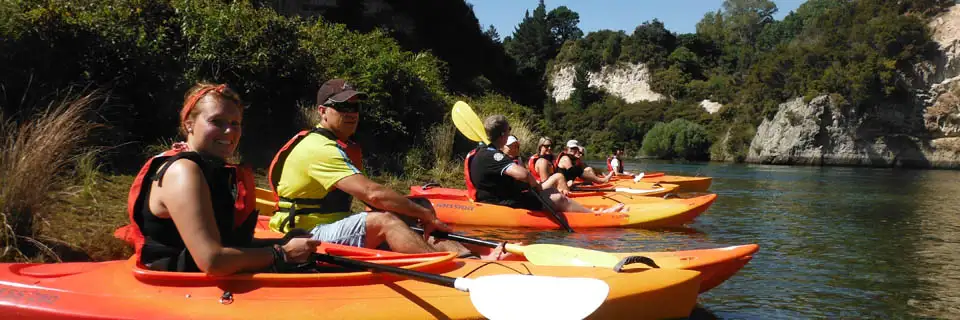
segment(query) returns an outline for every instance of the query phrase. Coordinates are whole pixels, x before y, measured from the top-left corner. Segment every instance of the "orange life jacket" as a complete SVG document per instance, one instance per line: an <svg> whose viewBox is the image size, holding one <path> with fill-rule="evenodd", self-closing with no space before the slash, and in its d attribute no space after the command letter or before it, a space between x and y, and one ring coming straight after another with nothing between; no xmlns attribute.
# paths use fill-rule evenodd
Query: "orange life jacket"
<svg viewBox="0 0 960 320"><path fill-rule="evenodd" d="M536 155L531 156L528 162L528 168L531 173L535 179L539 182L543 182L544 177L539 177L539 173L536 169L535 165L538 159L542 158L539 154L534 154ZM549 164L555 168L554 164L550 160L549 158L543 157L545 159L547 159ZM552 153L550 156L553 157Z"/></svg>

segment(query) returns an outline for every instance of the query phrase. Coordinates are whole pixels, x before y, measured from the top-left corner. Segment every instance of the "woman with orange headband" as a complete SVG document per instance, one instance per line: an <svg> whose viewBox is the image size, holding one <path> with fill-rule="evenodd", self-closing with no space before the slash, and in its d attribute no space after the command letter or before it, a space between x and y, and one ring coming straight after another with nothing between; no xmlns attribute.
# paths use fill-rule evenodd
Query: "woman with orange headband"
<svg viewBox="0 0 960 320"><path fill-rule="evenodd" d="M251 170L244 166L226 163L235 151L240 139L243 106L238 95L226 85L199 83L187 92L180 115L180 132L187 139L174 145L172 149L148 160L133 183L128 199L128 213L135 228L135 246L143 266L155 270L195 272L201 271L214 276L273 269L291 263L305 261L320 242L303 237L287 239L285 244L275 243L254 243L253 234L257 219L255 208L255 187Z"/></svg>

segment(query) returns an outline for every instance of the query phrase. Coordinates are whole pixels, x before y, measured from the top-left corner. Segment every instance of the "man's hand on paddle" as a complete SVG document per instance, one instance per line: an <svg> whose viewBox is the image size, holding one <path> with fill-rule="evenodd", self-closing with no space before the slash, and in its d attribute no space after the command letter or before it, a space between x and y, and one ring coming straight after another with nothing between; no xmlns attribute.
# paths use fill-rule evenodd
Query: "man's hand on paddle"
<svg viewBox="0 0 960 320"><path fill-rule="evenodd" d="M431 213L420 219L420 221L424 230L423 235L425 241L429 241L430 234L437 230L450 233L454 231L451 227L438 219L435 212L432 207L425 207Z"/></svg>

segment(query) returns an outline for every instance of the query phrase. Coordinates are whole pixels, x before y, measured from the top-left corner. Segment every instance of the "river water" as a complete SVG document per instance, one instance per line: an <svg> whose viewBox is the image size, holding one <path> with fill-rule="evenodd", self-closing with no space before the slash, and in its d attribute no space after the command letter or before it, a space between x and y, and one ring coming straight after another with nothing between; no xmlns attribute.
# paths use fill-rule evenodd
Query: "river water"
<svg viewBox="0 0 960 320"><path fill-rule="evenodd" d="M691 319L898 318L960 318L960 178L960 171L827 167L803 167L710 163L683 164L645 161L641 163L627 163L626 171L668 172L672 174L709 176L714 178L710 191L720 195L712 207L684 230L662 231L623 229L580 230L573 234L557 231L475 228L457 230L470 235L528 242L565 244L610 251L647 251L700 249L752 243L760 244L760 250L746 267L722 285L702 295ZM587 162L596 168L606 166L599 162Z"/></svg>

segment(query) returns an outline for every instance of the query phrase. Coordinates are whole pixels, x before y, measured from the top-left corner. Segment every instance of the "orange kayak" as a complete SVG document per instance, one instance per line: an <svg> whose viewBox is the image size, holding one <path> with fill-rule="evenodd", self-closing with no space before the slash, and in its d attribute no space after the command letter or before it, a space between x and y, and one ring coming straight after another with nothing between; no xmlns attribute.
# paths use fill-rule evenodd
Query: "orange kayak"
<svg viewBox="0 0 960 320"><path fill-rule="evenodd" d="M759 249L759 245L753 244L718 248L665 252L620 252L610 253L621 259L633 256L643 256L653 259L660 268L669 269L693 270L701 272L700 294L709 290L721 284L734 275L748 263ZM512 254L508 255L495 255L492 248L477 246L470 246L471 250L484 257L484 260L511 261L527 261L523 255ZM269 216L260 216L256 230L256 237L266 239L283 237L280 233L273 231L269 228ZM625 267L628 269L637 268L649 268L645 265L638 264Z"/></svg>
<svg viewBox="0 0 960 320"><path fill-rule="evenodd" d="M215 277L204 274L153 271L145 269L133 257L127 260L48 264L0 264L0 313L6 318L46 319L51 318L127 318L150 319L192 318L207 319L252 319L301 317L305 319L482 319L471 300L470 293L417 280L411 280L383 273L357 272L330 266L335 272L291 274L262 273ZM700 279L700 272L687 270L630 268L617 272L607 268L548 267L517 261L505 261L495 266L479 260L454 260L452 253L409 255L326 244L320 249L331 254L447 276L473 278L503 274L517 274L517 270L539 276L592 278L601 280L609 286L609 292L602 304L589 318L598 319L650 319L687 317L695 306Z"/></svg>
<svg viewBox="0 0 960 320"><path fill-rule="evenodd" d="M710 249L691 250L668 252L640 252L620 253L616 252L610 253L621 259L633 256L642 256L650 258L655 261L658 266L665 269L676 269L693 270L701 272L702 280L700 286L700 294L716 287L734 275L748 263L759 249L759 245L753 244ZM506 260L515 260L526 261L523 255L508 255ZM649 268L643 265L635 265L628 268ZM491 252L486 252L484 256L489 256Z"/></svg>
<svg viewBox="0 0 960 320"><path fill-rule="evenodd" d="M611 183L596 185L574 185L571 190L568 196L575 199L577 198L620 194L630 196L662 196L677 191L680 186L669 184L658 184L641 182L635 184L629 188L616 186ZM468 193L463 189L445 188L429 184L423 186L410 188L410 196L414 196L433 195L442 197L448 196L452 199L466 199Z"/></svg>
<svg viewBox="0 0 960 320"><path fill-rule="evenodd" d="M635 183L632 175L619 175L615 179L611 179L612 184L619 187L631 188L635 186L642 186L646 183L655 183L676 185L679 187L678 192L706 192L712 184L712 177L691 177L685 176L667 175L660 173L654 173L652 174L645 174L639 183Z"/></svg>
<svg viewBox="0 0 960 320"><path fill-rule="evenodd" d="M574 199L579 203L589 208L604 209L623 202L629 208L628 212L607 214L591 213L567 212L565 214L572 228L616 227L657 228L679 226L690 222L708 209L716 199L717 194L709 194L680 199L676 198L666 199L655 197L633 196L619 193L611 196L603 195L584 196ZM454 224L509 227L550 228L559 228L549 213L532 211L469 201L464 190L444 188L429 188L425 190L419 186L411 186L411 196L425 197L431 201L441 221ZM257 198L257 207L262 215L272 215L274 203L270 191L258 188L256 192Z"/></svg>
<svg viewBox="0 0 960 320"><path fill-rule="evenodd" d="M619 227L656 228L678 226L688 223L707 210L716 199L716 194L708 194L681 199L676 198L664 199L656 197L628 196L619 193L617 196L585 196L576 198L575 201L591 209L604 209L620 203L626 204L628 212L614 213L602 213L564 212L571 228ZM430 200L440 220L446 223L456 224L507 227L560 228L549 213L469 201L465 196L457 197L455 192L441 190L444 188L431 188L434 192L425 194L421 186L411 186L411 196L416 195Z"/></svg>

